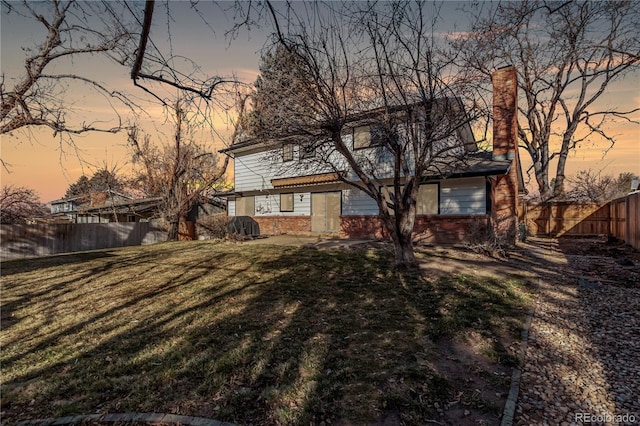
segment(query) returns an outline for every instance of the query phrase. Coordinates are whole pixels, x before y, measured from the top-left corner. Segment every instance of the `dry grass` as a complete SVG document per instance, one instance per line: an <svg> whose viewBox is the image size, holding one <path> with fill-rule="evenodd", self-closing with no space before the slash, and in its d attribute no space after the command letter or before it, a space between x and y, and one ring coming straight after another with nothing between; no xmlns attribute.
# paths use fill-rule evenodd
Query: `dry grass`
<svg viewBox="0 0 640 426"><path fill-rule="evenodd" d="M497 364L511 365L514 357L496 336L518 332L529 298L520 281L452 276L430 282L417 275L397 275L392 271L390 254L383 251L325 251L298 248L199 241L174 243L7 262L2 263L1 398L4 425L30 418L106 412L162 412L209 417L244 424L376 423L392 417L407 424L420 424L438 416L437 407L466 391L433 362L440 357L438 342L471 334L487 345L485 355ZM495 412L497 408L478 405L477 409Z"/></svg>

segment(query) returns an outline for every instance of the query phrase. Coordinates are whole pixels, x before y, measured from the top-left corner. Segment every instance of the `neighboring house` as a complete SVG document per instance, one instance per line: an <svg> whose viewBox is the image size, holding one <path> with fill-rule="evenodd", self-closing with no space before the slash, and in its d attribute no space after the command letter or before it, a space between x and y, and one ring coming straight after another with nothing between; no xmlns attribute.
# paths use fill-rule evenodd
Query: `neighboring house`
<svg viewBox="0 0 640 426"><path fill-rule="evenodd" d="M159 205L163 199L157 197L152 198L132 199L119 199L107 200L98 205L88 206L79 208L78 212L77 223L98 223L121 222L134 222L147 221L152 218L157 217Z"/></svg>
<svg viewBox="0 0 640 426"><path fill-rule="evenodd" d="M84 197L75 197L71 198L65 198L56 200L49 202L51 209L51 214L53 219L59 221L75 222L77 217L77 211L78 207L82 204Z"/></svg>
<svg viewBox="0 0 640 426"><path fill-rule="evenodd" d="M87 196L56 200L51 202L51 212L58 221L62 220L74 223L98 223L121 222L134 222L147 221L160 217L162 197L139 198L135 199L120 193L112 192L97 192ZM187 215L187 220L195 222L200 217L212 214L224 213L226 209L226 203L218 197L209 197L201 200L193 205Z"/></svg>
<svg viewBox="0 0 640 426"><path fill-rule="evenodd" d="M305 158L315 154L283 141L276 145L262 141L243 141L220 151L234 158L235 193L228 198L228 216L250 216L258 223L262 234L322 234L327 233L348 237L386 237L386 232L378 216L379 210L375 201L363 192L340 180L339 172L312 168L312 172L304 172ZM492 226L498 236L515 241L518 198L523 186L517 151L517 89L515 68L509 67L494 72L494 113L493 150L489 152L479 150L469 128L459 133L465 161L446 173L443 179L441 172L423 176L417 203L417 214L414 229L415 238L427 242L459 242L465 240L480 227ZM385 160L375 148L376 132L374 126L354 126L351 133L345 136L348 145L362 153L363 161L376 161L380 170L385 168ZM283 163L298 162L302 167L280 167ZM346 171L346 178L356 180L352 172Z"/></svg>
<svg viewBox="0 0 640 426"><path fill-rule="evenodd" d="M126 195L113 191L98 191L88 195L61 199L50 202L53 220L77 223L136 222L148 219L154 215L161 199L157 198L134 199Z"/></svg>
<svg viewBox="0 0 640 426"><path fill-rule="evenodd" d="M187 221L196 222L200 218L211 215L221 214L226 212L226 201L215 194L214 196L202 196L202 199L195 203L189 211L187 215Z"/></svg>

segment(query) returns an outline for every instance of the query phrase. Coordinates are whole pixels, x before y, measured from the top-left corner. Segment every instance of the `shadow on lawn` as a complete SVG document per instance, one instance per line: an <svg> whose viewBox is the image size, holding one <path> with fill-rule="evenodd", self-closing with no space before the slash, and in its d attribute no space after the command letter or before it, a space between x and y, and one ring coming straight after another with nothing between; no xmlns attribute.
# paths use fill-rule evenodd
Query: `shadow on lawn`
<svg viewBox="0 0 640 426"><path fill-rule="evenodd" d="M238 245L217 246L200 243L165 245L154 251L127 251L113 257L94 258L86 264L58 265L54 257L51 262L69 275L48 282L14 272L4 285L10 291L9 311L22 315L46 315L49 329L39 329L41 322L27 323L30 317L19 317L9 334L3 329L3 387L2 398L3 422L36 417L105 412L167 412L217 418L242 424L318 424L324 420L339 423L422 424L438 415L433 405L451 400L459 389L439 372L433 362L437 343L471 328L488 337L518 329L523 305L510 286L498 279L445 278L433 283L416 274L398 275L391 270L392 255L383 251L352 252L260 246L249 249ZM495 338L492 349L507 366L514 361Z"/></svg>

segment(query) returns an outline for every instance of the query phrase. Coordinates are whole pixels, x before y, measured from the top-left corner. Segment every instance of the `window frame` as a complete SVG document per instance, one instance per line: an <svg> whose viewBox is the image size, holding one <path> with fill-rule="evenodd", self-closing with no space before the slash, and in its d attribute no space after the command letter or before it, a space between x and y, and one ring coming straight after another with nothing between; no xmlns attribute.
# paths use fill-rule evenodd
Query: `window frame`
<svg viewBox="0 0 640 426"><path fill-rule="evenodd" d="M315 144L306 144L302 145L299 145L299 156L300 160L306 159L309 158L315 158L316 154L316 148Z"/></svg>
<svg viewBox="0 0 640 426"><path fill-rule="evenodd" d="M235 216L255 216L255 196L245 196L241 197L237 197L235 201ZM253 208L253 212L250 214L239 214L239 210L238 208L241 203L238 203L239 200L244 200L246 199L252 199ZM242 204L244 208L245 207L244 204ZM245 202L247 201L242 201Z"/></svg>
<svg viewBox="0 0 640 426"><path fill-rule="evenodd" d="M294 212L295 208L294 207L294 202L295 200L294 193L280 193L280 201L279 205L280 209L280 212ZM288 208L284 209L283 197L286 197L290 197L290 209Z"/></svg>
<svg viewBox="0 0 640 426"><path fill-rule="evenodd" d="M373 124L353 127L352 131L353 149L358 150L383 146L384 142L384 138L378 136L374 138L374 134L377 135L384 134L385 132L384 126L375 123ZM366 146L356 146L356 134L358 131L358 129L363 129L366 128L367 138L367 142ZM394 137L398 137L394 130Z"/></svg>
<svg viewBox="0 0 640 426"><path fill-rule="evenodd" d="M363 126L359 126L355 127L352 129L352 133L353 149L356 150L360 150L368 148L371 146L371 138L370 127L369 125L365 125ZM356 143L357 139L356 138L356 133L366 133L367 137L367 144L362 146L357 146ZM361 129L365 129L366 127L366 132Z"/></svg>
<svg viewBox="0 0 640 426"><path fill-rule="evenodd" d="M416 215L440 215L440 184L437 182L434 183L424 183L419 185L418 194L418 198L416 201ZM435 187L435 213L431 212L427 213L419 211L419 208L425 203L420 203L420 188L427 186L431 186Z"/></svg>
<svg viewBox="0 0 640 426"><path fill-rule="evenodd" d="M282 161L284 162L288 162L293 161L294 157L294 155L293 144L284 144L282 147Z"/></svg>

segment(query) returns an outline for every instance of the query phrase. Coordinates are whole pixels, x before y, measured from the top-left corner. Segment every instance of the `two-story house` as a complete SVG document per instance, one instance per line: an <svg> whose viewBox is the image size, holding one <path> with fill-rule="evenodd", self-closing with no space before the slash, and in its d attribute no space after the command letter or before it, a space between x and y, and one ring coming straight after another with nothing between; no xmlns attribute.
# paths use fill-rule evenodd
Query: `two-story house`
<svg viewBox="0 0 640 426"><path fill-rule="evenodd" d="M221 151L234 159L235 194L228 199L228 216L249 216L259 224L260 232L265 235L330 233L346 237L384 237L386 233L379 218L378 204L365 193L343 181L358 179L347 166L341 167L339 157L332 161L333 167L322 169L311 167L305 171L305 166L316 153L287 140L275 141L250 140L237 143ZM518 195L523 186L517 151L517 110L516 73L513 66L495 71L493 78L494 92L493 151L483 151L478 148L470 128L463 125L458 133L457 145L463 150L464 161L459 162L454 169L423 174L419 190L414 236L422 241L453 242L465 241L474 228L492 226L499 237L514 240L516 232ZM349 148L360 153L363 160L372 163L383 172L388 163L375 147L379 132L375 125L363 125L354 119L354 124L343 137ZM391 175L381 182L391 182Z"/></svg>
<svg viewBox="0 0 640 426"><path fill-rule="evenodd" d="M55 200L49 202L50 206L50 211L54 219L67 221L70 222L75 222L77 218L77 211L79 207L83 202L85 197L79 197L64 198Z"/></svg>

